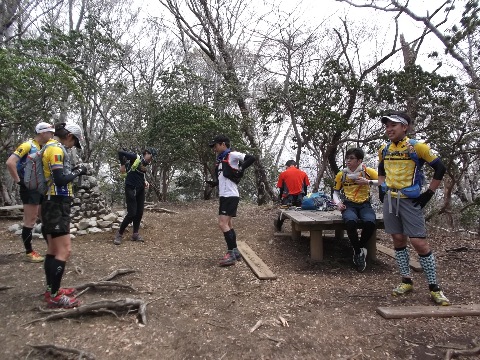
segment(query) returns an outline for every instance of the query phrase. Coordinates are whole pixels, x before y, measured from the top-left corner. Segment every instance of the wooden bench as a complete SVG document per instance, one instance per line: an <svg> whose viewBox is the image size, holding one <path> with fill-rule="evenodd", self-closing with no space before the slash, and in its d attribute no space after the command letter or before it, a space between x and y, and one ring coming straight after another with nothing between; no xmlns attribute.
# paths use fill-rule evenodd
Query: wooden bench
<svg viewBox="0 0 480 360"><path fill-rule="evenodd" d="M21 218L23 215L23 205L12 205L10 206L4 206L0 207L0 218Z"/></svg>
<svg viewBox="0 0 480 360"><path fill-rule="evenodd" d="M325 230L335 230L335 238L339 239L344 237L345 226L341 214L338 210L330 211L302 210L281 210L280 219L291 219L291 224L292 232L291 236L293 240L299 240L302 231L310 231L310 256L313 261L323 261L323 236L322 232ZM375 230L367 244L367 258L375 262L377 250L376 246L377 230ZM377 223L376 229L384 229L383 214L376 213Z"/></svg>

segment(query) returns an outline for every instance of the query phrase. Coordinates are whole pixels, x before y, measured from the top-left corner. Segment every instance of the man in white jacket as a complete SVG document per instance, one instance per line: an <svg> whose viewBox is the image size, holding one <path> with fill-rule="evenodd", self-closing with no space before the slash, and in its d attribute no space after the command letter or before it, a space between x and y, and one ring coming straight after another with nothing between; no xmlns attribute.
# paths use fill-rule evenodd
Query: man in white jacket
<svg viewBox="0 0 480 360"><path fill-rule="evenodd" d="M227 252L218 264L221 266L227 266L234 265L241 257L237 247L236 234L233 228L232 218L236 216L239 200L238 184L243 175L244 170L254 163L255 159L253 155L246 154L230 150L230 139L224 135L218 135L209 142L210 149L211 147L217 155L215 170L215 174L216 180L207 182L210 186L219 186L219 208L218 225L224 236L227 246Z"/></svg>

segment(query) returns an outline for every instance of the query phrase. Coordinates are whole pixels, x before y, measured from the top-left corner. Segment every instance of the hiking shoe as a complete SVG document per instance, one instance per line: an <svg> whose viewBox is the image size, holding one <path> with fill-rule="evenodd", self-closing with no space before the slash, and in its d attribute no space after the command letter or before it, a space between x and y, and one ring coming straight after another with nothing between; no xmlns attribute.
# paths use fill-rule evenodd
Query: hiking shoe
<svg viewBox="0 0 480 360"><path fill-rule="evenodd" d="M54 297L50 297L47 302L49 308L63 308L67 309L76 307L80 305L80 304L79 300L74 297L70 297L62 294L56 293L58 294Z"/></svg>
<svg viewBox="0 0 480 360"><path fill-rule="evenodd" d="M236 257L233 251L234 250L229 250L219 262L219 266L227 266L234 265L236 262Z"/></svg>
<svg viewBox="0 0 480 360"><path fill-rule="evenodd" d="M357 270L359 272L363 272L366 268L366 263L367 249L363 248L361 248L360 254L356 255L354 255L354 263L356 260Z"/></svg>
<svg viewBox="0 0 480 360"><path fill-rule="evenodd" d="M437 305L446 306L450 305L450 302L445 296L441 290L437 291L430 291L431 297L432 299Z"/></svg>
<svg viewBox="0 0 480 360"><path fill-rule="evenodd" d="M406 283L402 282L402 283L392 290L392 296L396 296L403 295L412 291L413 289L413 284Z"/></svg>
<svg viewBox="0 0 480 360"><path fill-rule="evenodd" d="M57 293L57 295L64 295L70 297L74 296L76 292L76 289L74 288L60 288ZM46 291L44 294L45 301L47 301L48 302L51 296L51 295L50 291Z"/></svg>
<svg viewBox="0 0 480 360"><path fill-rule="evenodd" d="M235 248L234 247L233 252L235 256L236 261L241 261L242 257L238 249L239 248Z"/></svg>
<svg viewBox="0 0 480 360"><path fill-rule="evenodd" d="M44 261L44 257L37 253L38 252L33 251L27 254L26 255L26 261L28 262L37 263L42 262Z"/></svg>
<svg viewBox="0 0 480 360"><path fill-rule="evenodd" d="M133 233L131 239L133 241L145 242L144 241L143 237L142 237L138 234L140 233Z"/></svg>
<svg viewBox="0 0 480 360"><path fill-rule="evenodd" d="M116 245L120 245L122 241L122 237L123 235L117 232L117 233L114 239L113 243Z"/></svg>

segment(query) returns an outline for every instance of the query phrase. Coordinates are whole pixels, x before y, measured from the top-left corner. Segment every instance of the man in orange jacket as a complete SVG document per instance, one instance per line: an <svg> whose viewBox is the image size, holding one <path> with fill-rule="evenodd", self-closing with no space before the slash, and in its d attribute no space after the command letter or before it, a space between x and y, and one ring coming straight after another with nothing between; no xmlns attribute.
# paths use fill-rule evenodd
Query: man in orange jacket
<svg viewBox="0 0 480 360"><path fill-rule="evenodd" d="M301 207L303 196L307 194L307 188L310 184L308 176L305 172L297 168L297 163L293 160L288 160L285 165L287 169L280 174L277 184L277 188L279 188L279 198L283 206L294 206ZM280 232L285 219L281 219L281 213L275 223L275 227Z"/></svg>

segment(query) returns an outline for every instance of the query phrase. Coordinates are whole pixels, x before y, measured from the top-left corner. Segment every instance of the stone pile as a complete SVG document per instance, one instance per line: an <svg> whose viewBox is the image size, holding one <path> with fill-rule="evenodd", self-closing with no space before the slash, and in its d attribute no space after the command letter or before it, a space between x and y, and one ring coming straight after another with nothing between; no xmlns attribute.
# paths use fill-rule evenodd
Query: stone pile
<svg viewBox="0 0 480 360"><path fill-rule="evenodd" d="M75 195L71 209L71 219L70 232L73 238L77 235L82 235L96 233L111 232L118 229L125 215L125 211L120 211L112 212L111 208L108 204L106 198L98 186L98 181L94 176L88 175L83 175L81 179L74 181L74 191ZM8 230L12 231L21 236L22 224L16 224L9 227ZM41 224L37 224L33 230L33 237L42 237L41 232Z"/></svg>

